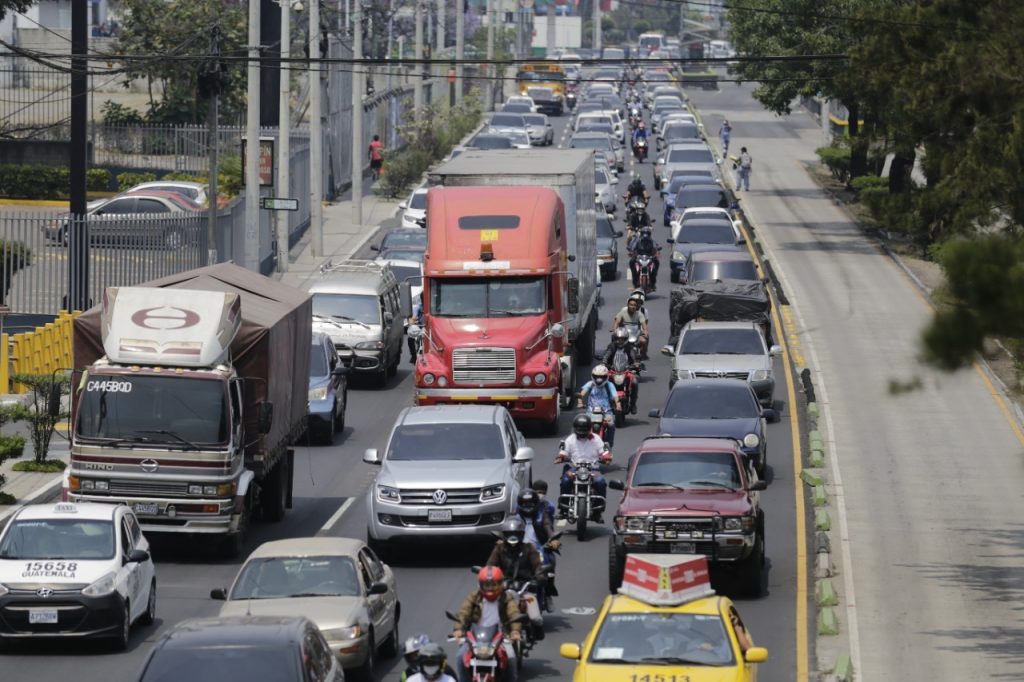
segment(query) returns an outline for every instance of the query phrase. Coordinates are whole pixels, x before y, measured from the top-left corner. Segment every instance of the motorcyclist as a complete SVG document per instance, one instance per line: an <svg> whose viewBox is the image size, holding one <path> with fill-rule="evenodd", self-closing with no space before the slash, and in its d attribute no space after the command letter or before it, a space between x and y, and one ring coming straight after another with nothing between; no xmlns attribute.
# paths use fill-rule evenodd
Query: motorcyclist
<svg viewBox="0 0 1024 682"><path fill-rule="evenodd" d="M639 331L636 346L642 360L646 357L646 350L649 338L649 330L646 314L640 308L640 301L637 296L631 295L624 306L616 315L613 321L612 329L616 330L627 325L638 325Z"/></svg>
<svg viewBox="0 0 1024 682"><path fill-rule="evenodd" d="M551 611L547 598L558 595L553 576L556 564L556 553L561 544L559 539L551 539L554 535L554 509L550 502L545 502L540 491L535 489L542 484L545 495L547 491L547 482L536 480L533 488L522 489L517 497L516 515L525 523L525 541L533 546L540 554L543 563L549 567L546 583L538 591L541 608Z"/></svg>
<svg viewBox="0 0 1024 682"><path fill-rule="evenodd" d="M661 248L653 238L651 227L649 225L640 229L640 234L633 239L627 247L630 257L630 267L634 287L639 286L639 268L637 258L640 254L652 257L651 290L656 290L657 275L660 267L660 260L659 256Z"/></svg>
<svg viewBox="0 0 1024 682"><path fill-rule="evenodd" d="M438 644L429 641L420 649L418 670L407 678L407 682L456 682L455 674L447 664L447 658L442 647ZM403 681L405 679L403 672Z"/></svg>
<svg viewBox="0 0 1024 682"><path fill-rule="evenodd" d="M604 443L599 436L593 434L591 420L588 415L580 413L573 419L573 433L563 442L563 448L559 453L556 462L570 461L563 469L560 485L560 494L567 496L572 494L574 469L579 462L585 461L595 465L592 482L594 494L606 499L607 483L596 468L597 464L610 461L610 453L606 453ZM593 520L598 523L603 522L600 511L595 510Z"/></svg>
<svg viewBox="0 0 1024 682"><path fill-rule="evenodd" d="M639 202L635 200L631 203L627 204L627 212L626 216L627 226L627 244L635 240L639 235L641 230L645 227L652 228L652 223L649 215L642 205L637 205Z"/></svg>
<svg viewBox="0 0 1024 682"><path fill-rule="evenodd" d="M484 566L478 574L478 589L470 593L464 601L456 617L456 622L452 635L456 639L462 638L467 630L477 623L485 626L499 624L508 635L508 640L505 645L508 656L508 664L504 678L509 682L514 682L517 678L517 671L514 648L509 643L520 640L522 626L518 619L521 614L518 607L517 599L509 594L504 587L504 574L498 566ZM456 666L460 682L467 682L469 673L465 665L465 656L470 648L469 641L464 641L460 646L456 656Z"/></svg>
<svg viewBox="0 0 1024 682"><path fill-rule="evenodd" d="M627 357L627 365L629 369L635 370L639 368L640 364L639 354L635 347L629 341L629 333L625 328L619 327L612 332L612 338L601 359L602 363L608 366L613 366L615 357L620 352L624 352ZM630 414L637 414L637 405L638 383L635 377L628 388L627 400Z"/></svg>
<svg viewBox="0 0 1024 682"><path fill-rule="evenodd" d="M637 197L642 198L645 204L649 203L649 194L640 176L640 172L633 172L633 180L627 188L627 192L624 196L627 205L632 198Z"/></svg>
<svg viewBox="0 0 1024 682"><path fill-rule="evenodd" d="M608 367L604 364L598 364L592 369L591 380L584 384L580 392L577 406L581 408L585 407L589 413L599 406L605 415L606 427L605 433L609 447L613 446L615 434L614 412L621 409L616 389L608 380Z"/></svg>
<svg viewBox="0 0 1024 682"><path fill-rule="evenodd" d="M632 149L639 162L642 162L646 155L641 156L640 147L641 139L646 147L648 140L647 132L644 121L641 118L638 122L632 133Z"/></svg>
<svg viewBox="0 0 1024 682"><path fill-rule="evenodd" d="M540 610L540 597L547 578L547 572L542 557L536 546L526 540L527 525L519 515L508 517L502 525L501 537L495 545L487 561L487 566L499 567L507 579L514 580L535 581L538 587L536 593L538 598L527 601L527 614L533 627L535 640L543 639L543 621Z"/></svg>
<svg viewBox="0 0 1024 682"><path fill-rule="evenodd" d="M406 670L403 671L400 678L401 682L408 682L421 672L421 656L424 649L431 645L438 646L431 641L427 635L422 633L406 639L403 649L403 657L407 666ZM452 679L455 680L456 672L445 663L441 665L441 670Z"/></svg>

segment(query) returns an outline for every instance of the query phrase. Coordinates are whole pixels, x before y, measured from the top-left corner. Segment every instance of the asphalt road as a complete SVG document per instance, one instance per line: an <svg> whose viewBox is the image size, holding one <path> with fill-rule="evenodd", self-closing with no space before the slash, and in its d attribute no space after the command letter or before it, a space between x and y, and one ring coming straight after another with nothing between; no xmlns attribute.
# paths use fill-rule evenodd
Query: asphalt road
<svg viewBox="0 0 1024 682"><path fill-rule="evenodd" d="M376 469L360 461L365 447L381 447L397 412L412 401L411 365L405 364L384 391L355 386L350 390L347 427L330 447L299 447L296 454L295 505L281 524L255 526L245 553L265 540L319 534L365 537L366 519L362 496ZM228 585L241 561L217 561L179 542L169 543L155 539L159 596L157 626L136 630L128 652L114 655L91 643L40 644L9 653L0 660L4 682L70 679L86 682L133 679L152 641L174 623L192 616L215 615L220 604L207 598L210 588ZM768 594L761 599L739 599L739 607L757 643L769 647L771 659L760 667L761 681L792 680L795 667L796 566L794 500L791 438L784 369L779 361L776 368L782 420L768 426L769 458L773 482L761 498L767 514ZM568 679L575 664L557 656L560 642L580 642L593 623L593 614L607 594L606 558L609 529L595 526L584 544L567 535L558 567L559 596L555 613L546 617L548 635L525 664L523 679ZM421 631L442 642L450 627L443 611L456 609L476 583L468 567L485 559L487 548L448 546L408 554L395 564L403 610L402 637ZM661 406L667 391L669 360L654 352L640 388L638 414L616 433L616 461L623 464L642 439L654 432L655 420L646 417L648 410ZM533 476L557 485L558 467L552 462L559 439L523 429L536 453ZM664 343L668 333L668 262L660 273L661 290L648 303L654 346ZM603 285L600 343L606 342L609 322L624 301L627 290L624 276ZM402 668L396 660L380 666L381 680L396 680ZM653 216L661 216L661 199L654 199L650 210ZM650 188L652 164L639 167ZM571 412L563 415L563 434L570 432ZM657 227L656 237L664 244L668 229ZM622 244L620 272L625 270L626 255ZM567 119L556 119L559 136ZM610 491L612 509L619 493ZM623 175L620 193L624 192L627 175Z"/></svg>

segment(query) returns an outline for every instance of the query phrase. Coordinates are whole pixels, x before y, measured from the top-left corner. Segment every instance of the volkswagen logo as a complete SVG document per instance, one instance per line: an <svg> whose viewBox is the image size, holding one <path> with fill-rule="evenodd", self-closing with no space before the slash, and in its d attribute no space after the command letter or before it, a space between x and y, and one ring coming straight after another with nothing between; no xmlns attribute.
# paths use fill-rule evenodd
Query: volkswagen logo
<svg viewBox="0 0 1024 682"><path fill-rule="evenodd" d="M39 588L36 592L37 596L41 598L50 598L53 594L53 589L46 587L42 587L44 588Z"/></svg>
<svg viewBox="0 0 1024 682"><path fill-rule="evenodd" d="M442 489L438 489L433 492L432 497L435 504L440 505L444 504L447 499L447 493Z"/></svg>
<svg viewBox="0 0 1024 682"><path fill-rule="evenodd" d="M140 462L140 466L144 472L149 473L155 472L159 468L159 464L156 460L152 459L147 459Z"/></svg>

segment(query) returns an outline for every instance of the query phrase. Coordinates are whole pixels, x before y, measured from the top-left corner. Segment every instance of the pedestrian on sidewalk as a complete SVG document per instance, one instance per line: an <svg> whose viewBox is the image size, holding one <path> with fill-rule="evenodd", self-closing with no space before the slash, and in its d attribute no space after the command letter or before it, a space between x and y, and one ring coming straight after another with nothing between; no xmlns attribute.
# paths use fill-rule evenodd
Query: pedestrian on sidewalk
<svg viewBox="0 0 1024 682"><path fill-rule="evenodd" d="M369 146L369 154L372 179L375 181L379 179L383 163L383 153L384 147L379 135L375 134Z"/></svg>
<svg viewBox="0 0 1024 682"><path fill-rule="evenodd" d="M723 146L723 156L727 156L731 136L732 128L728 120L724 120L719 132L719 136Z"/></svg>
<svg viewBox="0 0 1024 682"><path fill-rule="evenodd" d="M748 152L746 147L742 147L740 155L737 161L737 173L736 188L738 192L741 188L749 191L749 184L752 165L752 157Z"/></svg>

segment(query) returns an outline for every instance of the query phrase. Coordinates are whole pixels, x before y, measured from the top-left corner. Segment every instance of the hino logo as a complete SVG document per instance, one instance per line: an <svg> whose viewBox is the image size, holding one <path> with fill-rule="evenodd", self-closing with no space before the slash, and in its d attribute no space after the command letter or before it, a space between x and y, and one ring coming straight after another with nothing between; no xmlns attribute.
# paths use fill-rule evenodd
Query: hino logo
<svg viewBox="0 0 1024 682"><path fill-rule="evenodd" d="M435 504L440 505L444 504L447 500L447 496L446 492L442 489L438 489L433 492L432 497Z"/></svg>
<svg viewBox="0 0 1024 682"><path fill-rule="evenodd" d="M114 471L114 465L110 464L96 463L88 462L83 463L83 468L90 470L110 471Z"/></svg>
<svg viewBox="0 0 1024 682"><path fill-rule="evenodd" d="M53 590L50 588L45 587L39 588L36 592L37 596L41 598L50 598L53 594Z"/></svg>
<svg viewBox="0 0 1024 682"><path fill-rule="evenodd" d="M140 462L140 466L144 472L148 473L152 473L156 471L159 467L159 463L155 460L151 459L147 459Z"/></svg>

